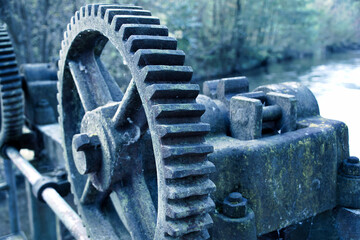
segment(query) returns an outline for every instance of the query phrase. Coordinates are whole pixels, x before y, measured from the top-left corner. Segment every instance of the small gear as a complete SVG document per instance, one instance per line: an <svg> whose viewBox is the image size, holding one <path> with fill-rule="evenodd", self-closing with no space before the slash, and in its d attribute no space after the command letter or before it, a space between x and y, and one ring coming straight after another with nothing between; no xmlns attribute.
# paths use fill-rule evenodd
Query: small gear
<svg viewBox="0 0 360 240"><path fill-rule="evenodd" d="M0 27L0 90L1 112L0 146L8 142L17 140L21 135L24 122L24 103L21 79L17 65L16 56L9 36L5 27Z"/></svg>

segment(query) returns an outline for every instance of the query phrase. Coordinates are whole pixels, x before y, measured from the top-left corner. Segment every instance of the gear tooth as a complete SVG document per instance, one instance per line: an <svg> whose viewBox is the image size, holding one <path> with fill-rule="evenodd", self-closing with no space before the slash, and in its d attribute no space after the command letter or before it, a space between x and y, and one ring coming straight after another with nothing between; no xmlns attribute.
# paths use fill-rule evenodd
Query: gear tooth
<svg viewBox="0 0 360 240"><path fill-rule="evenodd" d="M163 158L167 159L168 158L177 158L185 156L203 156L213 152L213 148L211 145L205 144L189 144L187 145L176 146L170 145L166 145L162 147Z"/></svg>
<svg viewBox="0 0 360 240"><path fill-rule="evenodd" d="M151 16L151 15L150 11L140 10L121 9L120 9L107 8L105 11L104 17L101 18L104 18L110 25L112 21L115 15L122 15L147 16Z"/></svg>
<svg viewBox="0 0 360 240"><path fill-rule="evenodd" d="M167 183L167 198L170 199L182 199L194 196L197 196L209 194L215 191L216 187L214 183L207 177L203 177L198 179L194 179L191 177L188 178L171 180L171 182Z"/></svg>
<svg viewBox="0 0 360 240"><path fill-rule="evenodd" d="M213 222L209 214L204 214L191 219L191 223L188 222L187 219L175 220L171 220L167 221L166 232L166 233L172 237L181 237L181 236L195 232L201 231L210 227L213 223Z"/></svg>
<svg viewBox="0 0 360 240"><path fill-rule="evenodd" d="M9 117L18 116L22 116L23 111L22 106L16 108L16 107L15 105L13 110L12 108L10 109L4 109L3 112L3 117Z"/></svg>
<svg viewBox="0 0 360 240"><path fill-rule="evenodd" d="M3 54L0 53L0 61L9 61L14 60L16 59L16 55L12 52L8 52Z"/></svg>
<svg viewBox="0 0 360 240"><path fill-rule="evenodd" d="M16 122L18 122L23 121L23 117L22 115L20 116L15 116L7 117L6 119L2 120L3 123L8 125L10 126L4 126L4 129L9 127L15 123Z"/></svg>
<svg viewBox="0 0 360 240"><path fill-rule="evenodd" d="M18 68L16 67L10 67L12 68L4 69L0 69L0 76L1 78L11 75L17 75L18 73Z"/></svg>
<svg viewBox="0 0 360 240"><path fill-rule="evenodd" d="M100 4L94 4L92 5L91 6L91 15L96 17L98 14L99 5L100 6L102 5Z"/></svg>
<svg viewBox="0 0 360 240"><path fill-rule="evenodd" d="M64 40L61 41L63 42L68 39L68 32L66 31L65 30L63 36L64 34Z"/></svg>
<svg viewBox="0 0 360 240"><path fill-rule="evenodd" d="M204 112L205 112L205 108L204 105L195 103L192 103L188 104L162 104L154 105L153 107L153 111L156 118L170 118L177 117L179 118L184 117L188 118L195 117L201 117Z"/></svg>
<svg viewBox="0 0 360 240"><path fill-rule="evenodd" d="M58 102L60 101L60 94L59 91L56 95ZM59 106L59 105L58 104L58 106Z"/></svg>
<svg viewBox="0 0 360 240"><path fill-rule="evenodd" d="M146 88L146 95L147 95L149 99L153 100L162 99L195 99L198 95L200 91L200 89L199 85L195 84L152 84Z"/></svg>
<svg viewBox="0 0 360 240"><path fill-rule="evenodd" d="M210 126L209 124L201 123L192 123L188 124L181 124L161 125L157 125L157 132L161 138L178 137L185 137L202 136L206 135L210 130Z"/></svg>
<svg viewBox="0 0 360 240"><path fill-rule="evenodd" d="M168 204L166 210L166 214L169 218L176 219L186 218L187 217L196 215L200 215L214 211L215 207L215 203L212 200L208 195L204 195L206 196L198 196L186 199L174 200L168 200Z"/></svg>
<svg viewBox="0 0 360 240"><path fill-rule="evenodd" d="M134 55L134 61L139 67L143 67L147 65L160 65L177 66L181 66L184 64L185 60L185 55L183 51L179 50L169 50L147 49L139 49Z"/></svg>
<svg viewBox="0 0 360 240"><path fill-rule="evenodd" d="M82 6L80 9L80 18L84 18L86 16L86 12L87 6Z"/></svg>
<svg viewBox="0 0 360 240"><path fill-rule="evenodd" d="M4 48L11 47L12 46L10 41L2 41L4 42L0 42L0 48Z"/></svg>
<svg viewBox="0 0 360 240"><path fill-rule="evenodd" d="M4 107L3 111L6 112L16 111L22 108L23 103L24 102L20 101L15 102L11 100L13 99L4 99L4 101L2 101L6 104L3 104L3 108Z"/></svg>
<svg viewBox="0 0 360 240"><path fill-rule="evenodd" d="M21 81L16 81L16 82L4 84L1 87L1 92L6 91L14 90L15 89L21 88L21 85L22 87Z"/></svg>
<svg viewBox="0 0 360 240"><path fill-rule="evenodd" d="M110 4L103 4L99 5L99 8L103 8L98 10L97 9L98 15L100 15L103 19L105 14L106 9L115 9L132 10L142 10L143 8L139 6L130 5L126 5Z"/></svg>
<svg viewBox="0 0 360 240"><path fill-rule="evenodd" d="M168 29L166 26L160 25L153 25L135 24L123 24L120 29L119 32L122 37L123 35L123 40L126 41L130 36L135 35L142 35L161 36L168 36Z"/></svg>
<svg viewBox="0 0 360 240"><path fill-rule="evenodd" d="M88 17L92 15L92 11L91 13L92 9L91 11L93 4L88 4L87 6L86 4L85 13L85 17Z"/></svg>
<svg viewBox="0 0 360 240"><path fill-rule="evenodd" d="M74 27L72 26L76 24L76 20L75 16L72 16L70 22L71 23L71 27ZM77 12L78 12L78 11L77 10Z"/></svg>
<svg viewBox="0 0 360 240"><path fill-rule="evenodd" d="M62 62L63 61L59 60L58 63L58 69L63 69L62 68ZM57 72L57 76L59 80L61 79L62 75L60 70ZM64 51L60 50L60 59L61 59L62 55L63 57L63 52ZM58 90L60 90L60 86L58 85ZM58 84L59 84L60 81L58 81Z"/></svg>
<svg viewBox="0 0 360 240"><path fill-rule="evenodd" d="M4 62L0 62L0 69L1 69L12 67L10 68L15 67L17 66L17 64L15 60L11 60L11 61Z"/></svg>
<svg viewBox="0 0 360 240"><path fill-rule="evenodd" d="M121 9L125 10L128 9L128 10L135 9L141 10L143 8L139 8L135 6L124 5L106 4L102 4L101 6L100 4L97 15L104 19L105 13L107 9L114 9L112 10Z"/></svg>
<svg viewBox="0 0 360 240"><path fill-rule="evenodd" d="M6 48L0 48L0 55L10 54L14 52L14 49L12 47L8 47Z"/></svg>
<svg viewBox="0 0 360 240"><path fill-rule="evenodd" d="M61 108L58 104L57 109L59 113L61 110ZM60 121L60 118L57 120Z"/></svg>
<svg viewBox="0 0 360 240"><path fill-rule="evenodd" d="M0 84L5 84L15 82L19 80L20 79L20 75L16 74L17 75L12 75L4 77L0 77Z"/></svg>
<svg viewBox="0 0 360 240"><path fill-rule="evenodd" d="M160 25L160 21L159 18L150 16L142 16L124 15L117 15L116 17L115 15L111 23L111 28L115 30L115 31L119 31L119 30L123 24L143 24L156 25Z"/></svg>
<svg viewBox="0 0 360 240"><path fill-rule="evenodd" d="M186 164L175 164L169 163L164 167L165 177L167 179L171 179L182 178L190 176L196 176L208 174L215 172L216 169L214 164L209 161L204 161Z"/></svg>
<svg viewBox="0 0 360 240"><path fill-rule="evenodd" d="M125 45L125 46L129 52L133 53L140 49L151 49L170 50L176 50L177 46L177 40L171 37L161 36L136 35L132 35L127 41Z"/></svg>
<svg viewBox="0 0 360 240"><path fill-rule="evenodd" d="M185 83L190 82L193 74L193 71L191 67L187 66L163 66L159 65L157 66L146 66L142 69L142 73L144 76L144 81L147 83L160 83L164 82L181 83Z"/></svg>
<svg viewBox="0 0 360 240"><path fill-rule="evenodd" d="M81 12L77 11L75 13L75 23L74 23L75 25L76 21L79 21L80 19L80 13Z"/></svg>
<svg viewBox="0 0 360 240"><path fill-rule="evenodd" d="M4 100L10 98L16 97L22 95L22 89L18 89L9 91L6 92L2 92L2 99Z"/></svg>
<svg viewBox="0 0 360 240"><path fill-rule="evenodd" d="M0 42L4 42L11 41L9 37L7 36L3 37L0 37Z"/></svg>
<svg viewBox="0 0 360 240"><path fill-rule="evenodd" d="M61 45L62 48L60 51L61 56L62 54L62 49L64 49L66 46L66 41L64 40L62 40Z"/></svg>
<svg viewBox="0 0 360 240"><path fill-rule="evenodd" d="M63 52L61 48L59 52L59 57L62 58L63 56ZM61 65L61 64L58 60L58 67L62 66Z"/></svg>
<svg viewBox="0 0 360 240"><path fill-rule="evenodd" d="M23 97L24 96L20 95L13 98L9 99L8 99L2 103L3 108L4 107L18 104L19 103L23 104Z"/></svg>
<svg viewBox="0 0 360 240"><path fill-rule="evenodd" d="M68 37L70 37L70 34L69 34L71 31L71 24L70 22L67 26ZM72 18L73 18L73 17L72 16Z"/></svg>

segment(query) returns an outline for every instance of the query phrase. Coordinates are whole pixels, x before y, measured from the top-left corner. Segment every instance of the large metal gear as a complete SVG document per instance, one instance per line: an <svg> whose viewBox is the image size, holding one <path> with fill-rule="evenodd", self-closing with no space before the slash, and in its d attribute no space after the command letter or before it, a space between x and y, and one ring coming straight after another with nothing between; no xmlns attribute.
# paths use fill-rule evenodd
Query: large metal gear
<svg viewBox="0 0 360 240"><path fill-rule="evenodd" d="M18 70L16 56L9 36L5 27L0 27L0 88L1 110L1 119L0 142L0 146L10 141L16 141L21 135L24 122L24 103L21 79Z"/></svg>
<svg viewBox="0 0 360 240"><path fill-rule="evenodd" d="M207 239L209 235L207 229L213 224L209 214L215 206L209 195L216 189L208 175L215 170L215 166L207 160L207 155L213 151L213 147L204 143L204 137L210 130L209 125L201 122L200 118L205 110L204 106L195 102L200 86L189 83L192 76L192 67L184 66L185 54L177 48L177 40L168 36L168 29L161 25L158 18L151 16L150 12L136 6L92 4L81 8L71 20L64 35L59 63L59 121L62 128L64 152L75 201L91 239ZM113 44L126 62L131 72L132 78L124 95L99 59L106 42Z"/></svg>

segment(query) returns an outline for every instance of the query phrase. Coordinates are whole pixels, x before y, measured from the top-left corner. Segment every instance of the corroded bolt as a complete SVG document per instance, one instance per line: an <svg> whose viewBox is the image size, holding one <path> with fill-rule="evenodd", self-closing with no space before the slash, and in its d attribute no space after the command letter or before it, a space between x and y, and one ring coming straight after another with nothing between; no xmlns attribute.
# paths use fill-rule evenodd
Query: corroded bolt
<svg viewBox="0 0 360 240"><path fill-rule="evenodd" d="M90 136L86 134L77 134L73 136L72 146L73 150L73 155L75 164L78 171L82 175L98 171L101 164L101 159L102 155L100 141L97 135L92 135Z"/></svg>
<svg viewBox="0 0 360 240"><path fill-rule="evenodd" d="M350 156L347 160L349 163L356 164L360 162L359 160L360 159L354 156Z"/></svg>
<svg viewBox="0 0 360 240"><path fill-rule="evenodd" d="M359 177L360 175L360 163L359 158L353 156L344 160L341 167L342 173L348 176L354 176Z"/></svg>
<svg viewBox="0 0 360 240"><path fill-rule="evenodd" d="M238 192L232 192L234 193L230 193L227 198L226 197L223 203L223 214L228 217L231 218L242 218L246 216L246 209L247 199L243 198L243 196Z"/></svg>
<svg viewBox="0 0 360 240"><path fill-rule="evenodd" d="M232 203L237 203L242 202L243 198L241 194L238 192L234 192L230 193L228 197L228 201Z"/></svg>

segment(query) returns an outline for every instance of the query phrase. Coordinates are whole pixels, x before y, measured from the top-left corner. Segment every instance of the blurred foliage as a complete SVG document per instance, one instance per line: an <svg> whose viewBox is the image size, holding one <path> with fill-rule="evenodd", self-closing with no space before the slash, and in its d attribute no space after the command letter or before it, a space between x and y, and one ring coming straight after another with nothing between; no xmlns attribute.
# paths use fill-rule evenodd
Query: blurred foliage
<svg viewBox="0 0 360 240"><path fill-rule="evenodd" d="M360 46L360 0L222 0L125 0L116 2L124 4L134 4L143 6L161 19L162 24L167 25L172 35L178 39L178 47L187 53L187 63L194 68L196 78L208 78L233 74L271 62L277 62L309 56L321 57L328 51L337 51L347 48L355 48ZM70 18L81 6L96 1L70 0L0 0L0 19L8 24L9 31L13 36L18 56L20 62L47 62L57 58L63 33ZM114 71L118 69L124 70L124 63L120 60L116 65L114 59L118 56L111 50L105 49L108 65ZM103 3L114 3L106 0ZM119 73L114 77L121 78Z"/></svg>

